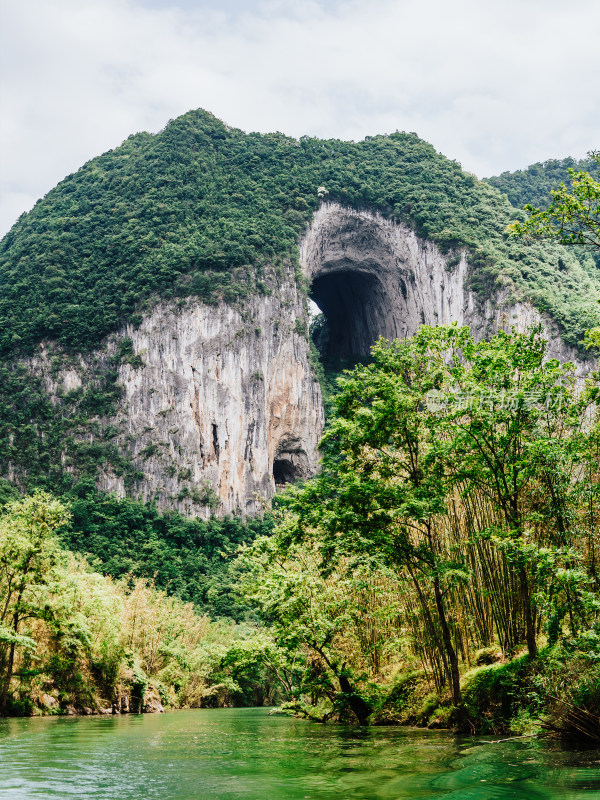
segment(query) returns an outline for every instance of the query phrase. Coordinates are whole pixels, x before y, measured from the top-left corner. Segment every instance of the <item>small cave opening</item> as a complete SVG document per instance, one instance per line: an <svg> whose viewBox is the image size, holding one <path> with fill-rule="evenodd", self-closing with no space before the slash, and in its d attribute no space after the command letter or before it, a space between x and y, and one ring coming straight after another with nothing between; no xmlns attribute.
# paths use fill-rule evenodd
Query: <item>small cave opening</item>
<svg viewBox="0 0 600 800"><path fill-rule="evenodd" d="M278 458L274 460L273 467L273 475L276 486L283 486L286 484L295 483L298 477L297 471L290 459Z"/></svg>
<svg viewBox="0 0 600 800"><path fill-rule="evenodd" d="M324 364L337 365L341 368L369 359L371 347L380 335L386 335L390 308L383 285L375 273L363 270L348 268L321 273L314 278L311 288L311 299L323 316L314 316L311 328L312 337Z"/></svg>
<svg viewBox="0 0 600 800"><path fill-rule="evenodd" d="M281 438L277 446L273 462L273 477L276 489L280 489L289 484L293 484L307 477L310 472L306 453L299 438L295 434L289 433Z"/></svg>

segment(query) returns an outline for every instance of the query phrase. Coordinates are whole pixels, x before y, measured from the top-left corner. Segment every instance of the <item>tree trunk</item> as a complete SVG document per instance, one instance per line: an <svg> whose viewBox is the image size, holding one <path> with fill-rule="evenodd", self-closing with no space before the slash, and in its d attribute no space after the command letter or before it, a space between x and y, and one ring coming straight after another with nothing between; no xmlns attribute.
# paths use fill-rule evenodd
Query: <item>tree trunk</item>
<svg viewBox="0 0 600 800"><path fill-rule="evenodd" d="M451 640L450 630L447 621L443 598L439 581L439 577L436 575L433 582L434 586L435 598L441 629L443 643L449 664L452 699L455 706L460 707L462 704L462 698L460 686L460 675L457 656Z"/></svg>
<svg viewBox="0 0 600 800"><path fill-rule="evenodd" d="M349 679L341 673L338 678L340 689L346 696L350 708L357 718L360 725L366 725L369 717L373 710L369 703L359 695L355 693Z"/></svg>
<svg viewBox="0 0 600 800"><path fill-rule="evenodd" d="M340 692L345 695L349 706L361 725L366 725L368 720L368 716L372 713L373 709L371 705L359 695L355 691L347 676L344 672L344 668L339 668L337 664L331 661L326 655L323 649L314 643L311 645L321 656L336 678L340 688ZM334 703L334 698L330 698Z"/></svg>
<svg viewBox="0 0 600 800"><path fill-rule="evenodd" d="M15 642L11 642L9 650L9 656L7 666L6 674L0 697L0 713L5 714L6 710L14 666L14 659L16 644Z"/></svg>
<svg viewBox="0 0 600 800"><path fill-rule="evenodd" d="M529 588L526 571L524 566L520 564L519 571L519 576L520 590L526 629L526 642L529 656L533 659L537 656L537 647L534 621L533 616Z"/></svg>

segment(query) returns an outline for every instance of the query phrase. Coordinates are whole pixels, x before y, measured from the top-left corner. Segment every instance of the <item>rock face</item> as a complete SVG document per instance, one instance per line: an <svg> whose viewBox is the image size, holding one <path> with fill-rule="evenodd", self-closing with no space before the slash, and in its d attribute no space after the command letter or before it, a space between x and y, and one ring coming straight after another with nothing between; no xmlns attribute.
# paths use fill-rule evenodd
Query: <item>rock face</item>
<svg viewBox="0 0 600 800"><path fill-rule="evenodd" d="M293 270L286 271L271 296L253 296L242 309L225 305L209 306L190 299L182 308L174 304L156 306L137 329L129 326L77 369L47 380L48 389L75 388L96 359L105 359L116 349L119 338L129 338L142 365L121 364L118 381L125 388L117 421L120 427L119 443L146 475L138 488L142 496L187 513L208 515L210 511L256 513L280 485L314 473L318 464L317 446L324 420L321 392L310 365L306 301ZM544 323L552 357L575 361L581 376L593 367L561 342L556 325L526 304L510 304L505 293L482 305L468 289L468 264L465 255L445 257L433 243L418 238L412 230L371 213L325 203L316 213L300 244L300 264L311 286L311 296L327 317L329 330L328 352L333 356L366 356L377 337L400 338L413 335L421 324L468 323L479 339L511 325L522 329L535 322ZM107 471L100 479L100 488L124 493L123 479Z"/></svg>
<svg viewBox="0 0 600 800"><path fill-rule="evenodd" d="M323 425L322 395L309 363L309 349L305 334L296 322L305 318L305 299L297 287L292 274L288 275L276 296L252 298L242 311L223 304L217 307L191 302L183 309L162 305L155 308L138 329L126 328L122 334L132 340L134 352L145 362L142 367L121 366L119 380L125 391L121 404L132 455L145 474L141 492L145 498L156 496L160 505L175 505L182 511L207 514L211 506L223 512L255 513L274 492L277 484L312 475L317 468L317 445ZM124 492L123 480L107 473L101 478L101 489Z"/></svg>
<svg viewBox="0 0 600 800"><path fill-rule="evenodd" d="M389 339L412 336L421 324L442 325L454 322L470 326L476 338L484 338L512 325L521 331L533 324L542 323L550 343L549 354L563 361L574 360L580 375L587 374L593 362L583 362L577 351L564 345L552 320L543 317L530 304L510 302L506 291L482 305L468 288L468 263L465 254L453 257L444 256L433 242L421 239L409 228L372 213L345 208L335 203L325 203L318 210L301 244L301 261L306 274L311 281L313 298L329 320L329 350L332 355L367 355L371 345L379 335Z"/></svg>

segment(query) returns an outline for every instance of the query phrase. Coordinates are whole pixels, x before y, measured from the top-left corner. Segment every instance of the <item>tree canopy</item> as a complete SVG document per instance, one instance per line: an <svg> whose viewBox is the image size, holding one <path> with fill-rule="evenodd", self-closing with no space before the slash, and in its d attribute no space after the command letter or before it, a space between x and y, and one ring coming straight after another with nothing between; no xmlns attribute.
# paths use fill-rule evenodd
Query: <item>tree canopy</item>
<svg viewBox="0 0 600 800"><path fill-rule="evenodd" d="M562 182L558 188L551 190L551 202L545 210L536 208L530 203L524 206L530 215L527 220L513 222L508 229L513 235L545 239L555 239L564 245L582 245L600 249L600 180L596 180L588 171L576 171L569 167L570 189ZM600 154L590 154L593 162L600 168Z"/></svg>
<svg viewBox="0 0 600 800"><path fill-rule="evenodd" d="M528 204L541 209L546 209L551 201L551 191L562 183L568 183L570 176L570 170L577 172L587 172L597 179L600 175L600 171L597 162L592 158L577 160L570 157L562 159L551 159L531 165L525 169L512 172L504 172L497 176L485 179L488 183L506 194L511 204L517 208L521 208Z"/></svg>
<svg viewBox="0 0 600 800"><path fill-rule="evenodd" d="M527 220L515 222L508 226L508 231L514 236L528 238L557 240L561 245L572 245L591 248L595 251L596 259L600 258L600 181L595 176L600 177L600 153L591 152L589 157L592 168L589 172L583 170L577 171L572 167L567 168L571 186L567 187L563 181L558 188L550 190L552 200L546 209L535 208L530 202L524 208L530 215ZM585 341L587 348L593 347L600 348L600 325L586 332Z"/></svg>
<svg viewBox="0 0 600 800"><path fill-rule="evenodd" d="M333 587L370 571L374 587L388 586L405 627L414 624L411 650L437 675L436 688L448 687L460 721L465 707L463 671L468 667L468 647L485 647L495 640L508 658L524 647L532 664L538 657L540 639L552 646L568 641L584 653L597 651L598 612L596 560L599 511L597 377L578 390L572 365L547 359L547 343L539 331L499 333L489 341L475 342L467 328L423 326L412 339L390 342L381 339L373 350L373 363L343 374L323 442L322 472L283 497L284 515L267 547L273 567L265 566L256 591L266 613L284 628L302 614L315 625L320 613L305 596L316 597L316 574L337 609L328 626L307 630L304 645L320 656L336 678L346 662L346 701L361 695L358 662L352 671L344 638L353 635L339 614L348 608Z"/></svg>

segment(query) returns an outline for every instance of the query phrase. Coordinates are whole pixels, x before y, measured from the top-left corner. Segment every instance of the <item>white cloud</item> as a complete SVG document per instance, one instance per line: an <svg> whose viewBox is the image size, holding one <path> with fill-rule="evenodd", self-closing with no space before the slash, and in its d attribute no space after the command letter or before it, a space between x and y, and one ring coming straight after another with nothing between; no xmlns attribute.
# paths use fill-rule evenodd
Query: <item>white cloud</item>
<svg viewBox="0 0 600 800"><path fill-rule="evenodd" d="M18 214L89 158L114 146L136 130L158 131L168 120L192 108L205 107L230 124L248 130L280 130L295 136L306 134L358 139L366 134L412 129L467 169L484 176L552 157L583 156L588 149L600 146L600 104L598 100L600 5L594 0L506 0L502 4L488 0L375 0L371 2L312 2L308 0L243 3L239 0L161 2L157 0L27 0L21 3L1 0L3 24L0 49L3 66L0 136L1 169L0 232L8 229Z"/></svg>

